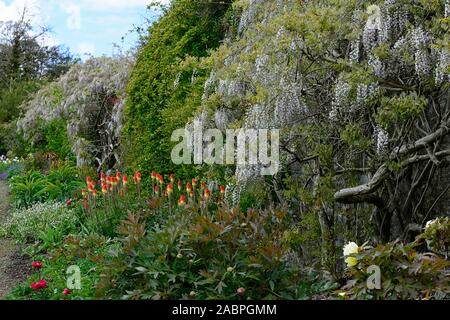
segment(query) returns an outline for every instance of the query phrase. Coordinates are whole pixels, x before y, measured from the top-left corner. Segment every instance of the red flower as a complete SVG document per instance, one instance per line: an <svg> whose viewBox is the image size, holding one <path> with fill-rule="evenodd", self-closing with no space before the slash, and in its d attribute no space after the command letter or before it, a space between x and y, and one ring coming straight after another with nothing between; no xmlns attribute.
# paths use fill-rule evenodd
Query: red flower
<svg viewBox="0 0 450 320"><path fill-rule="evenodd" d="M35 282L31 283L30 288L35 289L33 290L38 290L47 288L47 284L46 280L42 279L37 282Z"/></svg>
<svg viewBox="0 0 450 320"><path fill-rule="evenodd" d="M62 293L63 293L64 296L70 295L71 293L71 291L67 288L65 288Z"/></svg>
<svg viewBox="0 0 450 320"><path fill-rule="evenodd" d="M244 290L246 289L241 287L236 290L238 291L236 291L239 296L243 296L244 295L246 290Z"/></svg>
<svg viewBox="0 0 450 320"><path fill-rule="evenodd" d="M186 197L185 195L181 195L180 200L179 198L178 205L181 206L185 206L186 204Z"/></svg>
<svg viewBox="0 0 450 320"><path fill-rule="evenodd" d="M142 178L142 175L140 171L136 172L136 179L138 183L140 183Z"/></svg>
<svg viewBox="0 0 450 320"><path fill-rule="evenodd" d="M198 180L194 178L193 178L192 181L192 185L195 189L196 184L197 186Z"/></svg>
<svg viewBox="0 0 450 320"><path fill-rule="evenodd" d="M219 188L221 194L224 194L225 192L225 186L221 185Z"/></svg>
<svg viewBox="0 0 450 320"><path fill-rule="evenodd" d="M102 171L100 174L100 178L101 182L105 183L106 182L106 178L104 173Z"/></svg>
<svg viewBox="0 0 450 320"><path fill-rule="evenodd" d="M42 262L38 261L33 261L35 262L31 262L33 263L31 264L34 269L41 269L43 266Z"/></svg>
<svg viewBox="0 0 450 320"><path fill-rule="evenodd" d="M72 204L72 200L70 199L69 199L66 201L66 205L69 206L73 205Z"/></svg>
<svg viewBox="0 0 450 320"><path fill-rule="evenodd" d="M175 174L171 173L173 174L170 174L169 178L172 184L173 182L174 184L175 178Z"/></svg>
<svg viewBox="0 0 450 320"><path fill-rule="evenodd" d="M105 195L108 191L108 185L106 183L102 183L102 191Z"/></svg>
<svg viewBox="0 0 450 320"><path fill-rule="evenodd" d="M126 174L124 174L122 178L122 182L125 187L128 183L128 178Z"/></svg>
<svg viewBox="0 0 450 320"><path fill-rule="evenodd" d="M206 200L210 198L211 194L210 190L209 189L205 189L204 192L204 196Z"/></svg>
<svg viewBox="0 0 450 320"><path fill-rule="evenodd" d="M173 193L173 186L171 183L167 185L167 189L166 191L169 196Z"/></svg>
<svg viewBox="0 0 450 320"><path fill-rule="evenodd" d="M192 186L190 182L188 182L186 186L186 192L188 193L192 192Z"/></svg>
<svg viewBox="0 0 450 320"><path fill-rule="evenodd" d="M86 190L84 189L83 188L81 192L83 197L87 196L86 195Z"/></svg>
<svg viewBox="0 0 450 320"><path fill-rule="evenodd" d="M158 185L155 185L154 188L154 192L157 196L158 195L160 190Z"/></svg>
<svg viewBox="0 0 450 320"><path fill-rule="evenodd" d="M181 180L178 180L178 189L180 192L182 188L182 184Z"/></svg>

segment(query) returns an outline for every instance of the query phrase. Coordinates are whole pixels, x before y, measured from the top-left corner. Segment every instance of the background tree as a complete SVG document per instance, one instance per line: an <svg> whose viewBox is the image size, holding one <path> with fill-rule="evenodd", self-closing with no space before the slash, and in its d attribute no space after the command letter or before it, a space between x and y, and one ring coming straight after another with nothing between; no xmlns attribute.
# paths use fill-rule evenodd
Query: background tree
<svg viewBox="0 0 450 320"><path fill-rule="evenodd" d="M14 122L20 114L19 106L24 101L44 83L55 79L68 70L77 61L68 50L60 46L50 46L43 44L43 40L49 33L49 28L42 28L37 32L33 27L26 8L25 7L18 21L12 21L0 22L0 138L0 154L10 151L20 151L21 147L17 137L14 133Z"/></svg>

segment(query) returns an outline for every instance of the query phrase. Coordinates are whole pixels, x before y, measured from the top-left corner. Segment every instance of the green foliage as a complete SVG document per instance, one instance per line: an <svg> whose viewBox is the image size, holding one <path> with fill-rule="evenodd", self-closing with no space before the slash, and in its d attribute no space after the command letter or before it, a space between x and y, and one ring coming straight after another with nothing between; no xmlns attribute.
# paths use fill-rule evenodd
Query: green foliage
<svg viewBox="0 0 450 320"><path fill-rule="evenodd" d="M37 81L26 81L17 83L11 88L0 90L0 123L6 123L12 120L18 116L20 111L18 107L25 101L30 97L31 93L36 92L40 88L41 84Z"/></svg>
<svg viewBox="0 0 450 320"><path fill-rule="evenodd" d="M35 254L32 255L34 261L42 261L43 268L33 273L25 282L14 289L5 299L12 300L24 299L29 300L90 300L96 297L95 288L101 277L102 267L102 263L105 257L114 244L109 241L105 238L95 234L91 234L83 238L76 236L67 236L62 243L58 243L58 247L53 247L47 255ZM67 286L67 280L70 274L67 274L68 267L75 265L80 268L81 284L81 289L72 289L69 295L64 295L63 291ZM41 279L47 280L48 288L37 291L30 288L30 284Z"/></svg>
<svg viewBox="0 0 450 320"><path fill-rule="evenodd" d="M208 50L217 47L224 34L227 21L223 18L229 7L229 0L219 4L200 1L176 0L162 18L149 29L149 35L139 53L128 88L128 94L126 110L126 120L124 134L125 156L128 167L142 168L144 176L148 176L147 168L152 167L160 171L164 170L175 171L170 160L170 153L173 145L169 140L174 129L183 128L187 120L192 117L194 111L199 107L203 91L203 85L209 73L200 63L198 58L208 56ZM194 173L191 168L176 168L177 172L186 176Z"/></svg>
<svg viewBox="0 0 450 320"><path fill-rule="evenodd" d="M425 97L419 96L415 93L409 94L402 94L402 95L390 98L388 97L383 97L381 102L382 106L379 110L377 117L377 122L385 127L407 119L416 117L421 114L427 105L427 100Z"/></svg>
<svg viewBox="0 0 450 320"><path fill-rule="evenodd" d="M37 172L33 172L23 176L17 176L11 179L11 193L15 206L19 208L22 207L28 208L35 203L43 201L45 198L46 189L47 185L47 181L41 173Z"/></svg>
<svg viewBox="0 0 450 320"><path fill-rule="evenodd" d="M21 243L32 243L35 241L39 241L43 242L47 245L61 242L65 236L75 229L77 220L74 210L67 208L66 204L55 202L48 202L44 204L42 203L35 204L27 209L17 209L11 213L11 217L5 225L1 227L0 234L11 238Z"/></svg>
<svg viewBox="0 0 450 320"><path fill-rule="evenodd" d="M64 164L51 169L47 176L37 171L33 171L26 174L13 177L10 181L11 191L13 201L16 207L21 208L23 207L28 208L33 204L39 202L44 202L48 200L52 200L65 201L71 197L75 191L81 189L82 184L78 175L78 169L68 164Z"/></svg>
<svg viewBox="0 0 450 320"><path fill-rule="evenodd" d="M360 126L356 124L348 124L341 133L341 139L350 146L356 148L354 149L363 150L369 148L372 142L370 138L365 137L363 132Z"/></svg>
<svg viewBox="0 0 450 320"><path fill-rule="evenodd" d="M61 119L56 119L45 126L43 131L44 139L44 143L40 149L47 152L52 152L56 154L59 159L65 159L71 156L73 157L71 150L71 145L68 138L67 129L67 125L65 121Z"/></svg>
<svg viewBox="0 0 450 320"><path fill-rule="evenodd" d="M15 121L21 112L19 107L46 82L54 79L65 73L72 64L77 62L67 50L58 46L46 46L39 43L36 32L31 25L31 21L24 15L20 20L4 22L0 25L0 137L0 154L12 151L17 155L24 155L26 142L16 133Z"/></svg>
<svg viewBox="0 0 450 320"><path fill-rule="evenodd" d="M434 252L438 254L444 255L445 257L449 257L450 245L450 217L441 217L431 221L427 222L424 233L420 237L420 239L426 241L428 248Z"/></svg>
<svg viewBox="0 0 450 320"><path fill-rule="evenodd" d="M346 290L345 295L351 298L363 299L445 299L450 293L450 276L449 272L450 262L442 256L430 253L423 253L419 251L423 241L433 241L427 237L435 233L431 228L417 238L415 242L408 244L404 244L398 241L376 246L377 247L364 246L356 253L351 255L358 260L356 265L348 269L348 274L351 278L343 289ZM368 269L372 265L379 266L381 273L381 288L368 289L367 280L370 275ZM448 219L436 224L435 228L447 234L446 241L448 246L448 236L449 228Z"/></svg>
<svg viewBox="0 0 450 320"><path fill-rule="evenodd" d="M283 250L276 240L280 240L287 221L286 213L281 211L256 211L250 210L247 214L223 207L215 211L200 213L197 208L176 210L173 214L168 216L164 213L155 213L146 218L132 215L122 224L120 231L123 235L123 244L121 250L116 253L108 273L110 277L105 283L116 283L115 287L109 289L112 294L121 296L126 291L125 299L239 299L236 290L241 287L246 288L245 298L256 299L260 298L273 299L281 298L290 299L299 297L299 287L305 284L299 279L300 274L298 269L288 265L284 257Z"/></svg>

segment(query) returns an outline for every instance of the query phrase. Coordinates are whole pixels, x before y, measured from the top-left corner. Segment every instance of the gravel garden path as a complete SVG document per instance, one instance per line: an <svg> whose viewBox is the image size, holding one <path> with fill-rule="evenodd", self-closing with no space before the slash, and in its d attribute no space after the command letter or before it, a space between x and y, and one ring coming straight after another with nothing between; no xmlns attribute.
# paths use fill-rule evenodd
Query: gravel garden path
<svg viewBox="0 0 450 320"><path fill-rule="evenodd" d="M20 253L19 247L10 240L0 238L0 301L19 283L25 279L30 270L30 263L27 258L22 256ZM0 225L6 221L8 215L9 199L9 189L6 182L0 180Z"/></svg>

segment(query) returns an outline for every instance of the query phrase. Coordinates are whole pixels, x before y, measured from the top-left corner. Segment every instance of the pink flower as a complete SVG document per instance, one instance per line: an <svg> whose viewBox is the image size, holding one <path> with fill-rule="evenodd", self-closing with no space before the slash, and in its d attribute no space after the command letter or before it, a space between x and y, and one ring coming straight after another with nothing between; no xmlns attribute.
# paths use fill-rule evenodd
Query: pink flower
<svg viewBox="0 0 450 320"><path fill-rule="evenodd" d="M72 200L70 199L69 198L66 202L67 206L71 206L72 204Z"/></svg>
<svg viewBox="0 0 450 320"><path fill-rule="evenodd" d="M71 294L71 291L67 288L66 287L63 291L63 295L66 296Z"/></svg>
<svg viewBox="0 0 450 320"><path fill-rule="evenodd" d="M243 287L239 288L238 288L236 292L237 292L238 295L242 297L245 293L246 289L245 291L245 288L241 288Z"/></svg>
<svg viewBox="0 0 450 320"><path fill-rule="evenodd" d="M31 262L33 263L31 264L34 269L41 269L43 266L42 262L38 261L33 261L35 262Z"/></svg>

